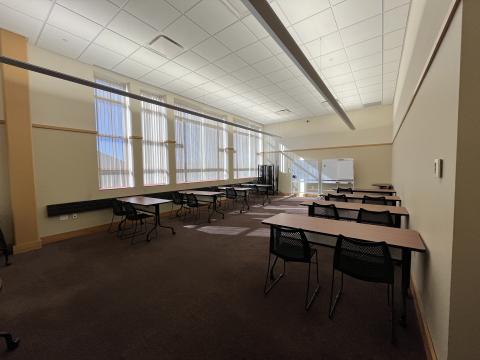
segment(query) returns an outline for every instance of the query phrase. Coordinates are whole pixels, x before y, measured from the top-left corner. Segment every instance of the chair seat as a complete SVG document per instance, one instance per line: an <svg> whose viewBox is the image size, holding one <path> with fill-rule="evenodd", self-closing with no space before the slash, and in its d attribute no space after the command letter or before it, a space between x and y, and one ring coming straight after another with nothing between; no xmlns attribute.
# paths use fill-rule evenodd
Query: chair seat
<svg viewBox="0 0 480 360"><path fill-rule="evenodd" d="M303 247L299 246L293 246L287 243L283 243L278 246L272 253L287 261L300 262L307 262L310 261L305 259ZM316 252L316 248L309 248L309 254L307 254L308 259L310 259Z"/></svg>

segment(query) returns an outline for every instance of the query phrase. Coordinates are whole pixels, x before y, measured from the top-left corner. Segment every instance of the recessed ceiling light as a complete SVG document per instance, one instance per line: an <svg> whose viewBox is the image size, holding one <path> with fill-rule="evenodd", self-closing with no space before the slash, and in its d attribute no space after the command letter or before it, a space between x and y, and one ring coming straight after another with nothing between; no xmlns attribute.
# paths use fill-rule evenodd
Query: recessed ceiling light
<svg viewBox="0 0 480 360"><path fill-rule="evenodd" d="M183 51L183 46L169 37L164 35L160 35L155 37L152 41L150 41L148 45L150 49L151 49L163 56L168 58L172 58L176 57L179 53Z"/></svg>

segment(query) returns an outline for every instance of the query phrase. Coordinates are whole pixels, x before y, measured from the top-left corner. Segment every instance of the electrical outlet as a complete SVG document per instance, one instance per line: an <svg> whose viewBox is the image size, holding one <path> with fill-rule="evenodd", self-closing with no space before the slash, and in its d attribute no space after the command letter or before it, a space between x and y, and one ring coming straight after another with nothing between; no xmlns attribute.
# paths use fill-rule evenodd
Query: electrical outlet
<svg viewBox="0 0 480 360"><path fill-rule="evenodd" d="M76 213L72 214L72 219L76 220L77 218L78 220L78 215L79 214Z"/></svg>
<svg viewBox="0 0 480 360"><path fill-rule="evenodd" d="M61 215L59 218L59 220L64 221L69 219L69 216L67 215Z"/></svg>

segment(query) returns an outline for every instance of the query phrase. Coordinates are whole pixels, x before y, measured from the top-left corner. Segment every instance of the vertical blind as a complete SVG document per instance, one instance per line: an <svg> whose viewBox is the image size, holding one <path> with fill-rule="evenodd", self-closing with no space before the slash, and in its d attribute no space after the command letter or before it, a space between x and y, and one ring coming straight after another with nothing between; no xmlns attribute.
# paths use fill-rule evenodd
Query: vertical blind
<svg viewBox="0 0 480 360"><path fill-rule="evenodd" d="M175 126L177 181L179 183L227 179L228 175L227 170L227 158L226 154L227 138L226 125L197 116L178 111L175 111Z"/></svg>
<svg viewBox="0 0 480 360"><path fill-rule="evenodd" d="M99 189L105 189L134 187L132 147L130 138L131 134L131 117L128 98L105 91L96 89L95 92L95 107L97 131L97 150L99 181ZM105 85L126 91L127 85L96 79L97 83Z"/></svg>
<svg viewBox="0 0 480 360"><path fill-rule="evenodd" d="M234 177L237 179L257 176L257 166L262 163L262 134L240 128L235 128L234 133ZM250 123L248 126L253 127Z"/></svg>
<svg viewBox="0 0 480 360"><path fill-rule="evenodd" d="M144 185L150 186L155 185L163 185L169 183L168 157L168 145L166 142L168 138L166 110L165 108L157 105L142 101L141 105L142 111L141 115L142 127L143 176ZM157 101L164 101L162 97L144 93L141 95Z"/></svg>
<svg viewBox="0 0 480 360"><path fill-rule="evenodd" d="M278 165L280 161L279 160L279 144L278 139L272 136L267 135L263 137L264 142L263 159L264 164L271 165Z"/></svg>

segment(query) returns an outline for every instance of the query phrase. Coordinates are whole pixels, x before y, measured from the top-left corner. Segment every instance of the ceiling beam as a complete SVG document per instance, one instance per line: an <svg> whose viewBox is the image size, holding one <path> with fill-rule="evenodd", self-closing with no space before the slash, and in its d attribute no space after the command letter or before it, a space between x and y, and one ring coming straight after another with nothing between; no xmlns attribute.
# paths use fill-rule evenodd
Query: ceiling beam
<svg viewBox="0 0 480 360"><path fill-rule="evenodd" d="M266 0L242 0L243 3L271 36L297 66L312 84L326 100L333 109L340 117L343 121L351 130L355 130L355 127L342 107L320 77L300 48Z"/></svg>

